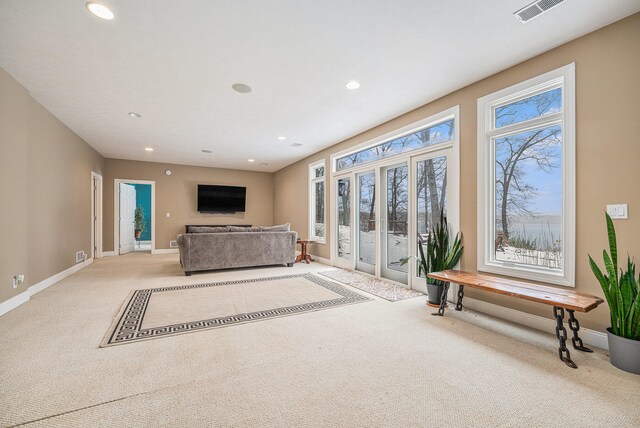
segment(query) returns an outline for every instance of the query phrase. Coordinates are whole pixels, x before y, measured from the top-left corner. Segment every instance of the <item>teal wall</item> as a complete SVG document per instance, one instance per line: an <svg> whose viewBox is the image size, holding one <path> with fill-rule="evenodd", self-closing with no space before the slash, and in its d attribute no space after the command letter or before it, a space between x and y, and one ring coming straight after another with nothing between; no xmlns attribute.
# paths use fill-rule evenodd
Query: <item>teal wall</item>
<svg viewBox="0 0 640 428"><path fill-rule="evenodd" d="M144 230L141 235L140 240L145 241L151 241L151 185L147 184L139 184L129 183L136 188L136 208L141 207L143 208L145 215L146 226Z"/></svg>

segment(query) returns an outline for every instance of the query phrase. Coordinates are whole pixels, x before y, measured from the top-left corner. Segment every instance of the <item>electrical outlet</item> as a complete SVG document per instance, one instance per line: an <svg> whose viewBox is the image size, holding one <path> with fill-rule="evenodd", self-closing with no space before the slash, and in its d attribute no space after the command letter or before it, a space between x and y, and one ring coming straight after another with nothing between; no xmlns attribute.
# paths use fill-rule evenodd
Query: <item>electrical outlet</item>
<svg viewBox="0 0 640 428"><path fill-rule="evenodd" d="M84 261L85 254L83 250L76 252L76 263Z"/></svg>
<svg viewBox="0 0 640 428"><path fill-rule="evenodd" d="M175 240L171 240L170 243L170 248L177 248L178 246L177 241Z"/></svg>
<svg viewBox="0 0 640 428"><path fill-rule="evenodd" d="M18 287L18 285L20 285L24 283L24 274L20 274L13 277L12 285L14 289Z"/></svg>

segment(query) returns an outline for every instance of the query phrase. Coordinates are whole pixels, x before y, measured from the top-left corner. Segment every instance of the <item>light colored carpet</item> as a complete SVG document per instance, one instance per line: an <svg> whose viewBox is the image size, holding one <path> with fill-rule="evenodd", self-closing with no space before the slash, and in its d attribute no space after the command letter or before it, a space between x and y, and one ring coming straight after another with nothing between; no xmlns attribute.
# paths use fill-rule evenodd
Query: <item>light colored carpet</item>
<svg viewBox="0 0 640 428"><path fill-rule="evenodd" d="M130 294L102 342L103 347L166 337L177 334L198 332L207 329L232 326L248 322L262 321L278 317L301 314L371 300L338 284L309 273L305 274L271 276L262 278L136 290Z"/></svg>
<svg viewBox="0 0 640 428"><path fill-rule="evenodd" d="M343 269L333 269L335 270L321 271L320 274L334 280L359 289L392 302L425 295L421 292L407 288L407 287L397 283L376 278L369 275Z"/></svg>
<svg viewBox="0 0 640 428"><path fill-rule="evenodd" d="M133 254L104 259L34 296L32 300L0 318L0 427L35 421L26 426L43 427L110 427L133 426L176 427L526 427L549 426L637 427L640 420L640 378L612 368L603 350L590 354L571 352L580 369L572 370L558 360L556 337L471 312L448 311L445 318L431 316L422 299L409 299L393 303L377 298L368 303L344 306L329 310L142 342L133 345L99 348L100 340L128 294L134 289L253 278L327 270L321 263L200 274L189 277L182 276L176 255Z"/></svg>

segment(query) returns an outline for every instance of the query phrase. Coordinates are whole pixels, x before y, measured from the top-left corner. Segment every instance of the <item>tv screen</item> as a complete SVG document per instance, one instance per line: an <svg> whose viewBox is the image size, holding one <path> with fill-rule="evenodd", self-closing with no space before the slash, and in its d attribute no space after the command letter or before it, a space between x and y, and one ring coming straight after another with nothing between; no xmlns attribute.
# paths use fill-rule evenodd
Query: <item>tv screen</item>
<svg viewBox="0 0 640 428"><path fill-rule="evenodd" d="M214 185L208 185L198 184L197 206L198 212L219 213L245 212L246 191L246 187Z"/></svg>

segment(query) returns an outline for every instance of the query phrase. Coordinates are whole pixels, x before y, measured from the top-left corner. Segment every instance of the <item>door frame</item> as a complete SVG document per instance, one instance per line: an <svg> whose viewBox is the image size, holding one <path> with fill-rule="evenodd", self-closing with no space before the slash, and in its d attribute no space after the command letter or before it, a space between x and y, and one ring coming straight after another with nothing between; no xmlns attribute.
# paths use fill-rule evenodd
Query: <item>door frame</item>
<svg viewBox="0 0 640 428"><path fill-rule="evenodd" d="M330 259L332 265L355 271L355 261L357 241L357 235L355 219L355 208L357 188L356 175L367 170L375 170L377 183L380 183L380 176L381 167L406 162L410 169L410 193L416 185L414 159L438 152L450 154L451 163L447 165L448 195L448 221L454 233L460 230L460 106L456 105L451 108L378 137L341 151L330 155L329 174L330 197L328 206L330 223ZM336 171L336 159L347 154L383 143L427 126L441 122L448 117L454 118L454 137L452 141L427 147L357 166L344 171ZM351 242L352 248L350 260L342 259L337 257L337 216L336 211L337 179L351 176L352 183L351 200ZM417 239L415 233L414 193L409 199L409 228L408 226L410 255L415 255L414 250L417 246ZM412 259L409 264L408 287L426 292L426 286L423 280L417 282L411 274L417 267L417 263ZM380 250L376 254L376 277L380 279ZM376 228L379 232L380 212L380 204L377 205ZM454 295L456 287L450 287L449 298ZM376 185L376 192L380 191L380 186ZM375 233L378 240L380 233ZM380 200L377 194L375 199Z"/></svg>
<svg viewBox="0 0 640 428"><path fill-rule="evenodd" d="M156 254L155 239L156 220L155 217L155 181L145 180L121 179L114 179L114 256L120 256L120 238L119 240L120 218L119 212L120 204L120 189L119 184L144 184L151 185L151 254Z"/></svg>
<svg viewBox="0 0 640 428"><path fill-rule="evenodd" d="M91 203L91 245L90 254L92 259L103 257L103 176L93 171L91 171L90 184L90 189L91 195L90 199ZM94 180L97 181L95 189L94 188Z"/></svg>

